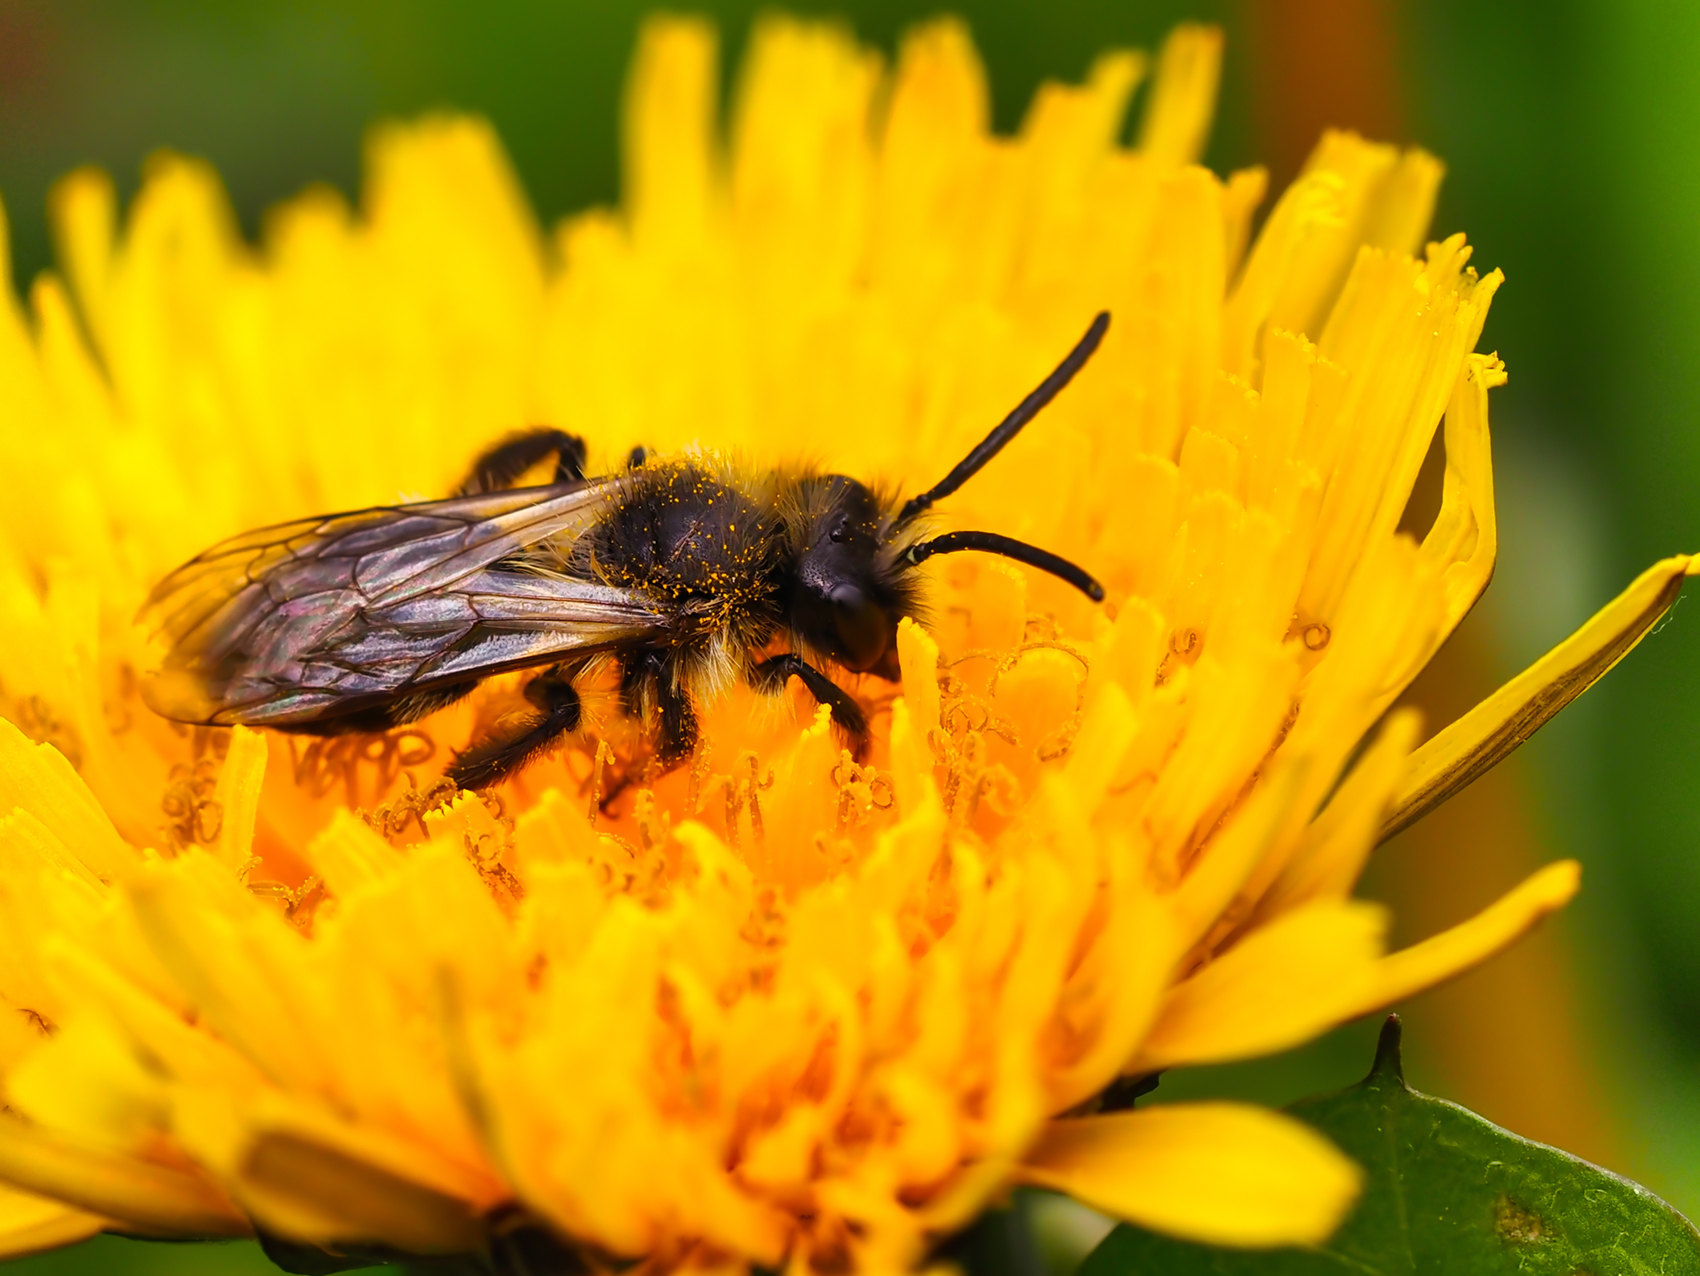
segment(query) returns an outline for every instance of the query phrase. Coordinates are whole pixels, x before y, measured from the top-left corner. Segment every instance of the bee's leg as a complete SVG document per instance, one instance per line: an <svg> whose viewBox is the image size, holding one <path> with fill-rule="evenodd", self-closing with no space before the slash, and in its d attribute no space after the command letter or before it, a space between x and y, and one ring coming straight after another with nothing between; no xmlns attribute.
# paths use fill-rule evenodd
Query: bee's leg
<svg viewBox="0 0 1700 1276"><path fill-rule="evenodd" d="M847 736L853 753L858 760L866 756L870 741L866 718L856 701L824 674L795 654L783 654L758 662L751 671L750 682L756 690L771 694L780 693L791 676L798 677L819 703L829 706L833 721Z"/></svg>
<svg viewBox="0 0 1700 1276"><path fill-rule="evenodd" d="M628 454L627 461L628 470L641 468L647 461L651 450L641 445L633 447Z"/></svg>
<svg viewBox="0 0 1700 1276"><path fill-rule="evenodd" d="M648 647L627 658L622 671L622 698L627 714L643 722L652 707L657 720L657 758L665 766L670 767L691 755L698 741L698 724L693 704L681 687L668 652Z"/></svg>
<svg viewBox="0 0 1700 1276"><path fill-rule="evenodd" d="M583 705L567 670L556 666L534 679L525 687L525 696L539 711L459 754L445 776L461 789L480 790L501 782L536 758L562 736L578 728Z"/></svg>
<svg viewBox="0 0 1700 1276"><path fill-rule="evenodd" d="M555 455L557 460L554 482L576 481L585 478L586 449L583 439L554 428L541 428L512 435L482 454L475 462L469 475L458 490L458 495L472 495L506 489L546 456Z"/></svg>

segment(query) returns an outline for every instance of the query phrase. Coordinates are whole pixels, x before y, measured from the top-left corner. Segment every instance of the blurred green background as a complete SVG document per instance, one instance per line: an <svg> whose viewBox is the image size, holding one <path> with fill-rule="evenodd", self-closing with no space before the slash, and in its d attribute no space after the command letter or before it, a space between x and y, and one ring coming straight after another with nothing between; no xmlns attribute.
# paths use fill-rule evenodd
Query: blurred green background
<svg viewBox="0 0 1700 1276"><path fill-rule="evenodd" d="M1279 184L1293 174L1324 123L1432 148L1450 165L1436 231L1467 230L1482 264L1508 274L1484 341L1507 359L1513 379L1493 400L1503 548L1496 584L1414 696L1438 725L1570 630L1654 558L1700 545L1700 27L1700 10L1639 0L1438 0L1400 5L1390 0L991 0L942 6L920 0L795 0L790 10L839 15L888 51L907 24L948 7L967 16L992 75L997 126L1013 130L1041 78L1078 78L1106 45L1153 45L1181 17L1221 21L1229 36L1223 103L1209 162L1219 170L1265 161ZM1542 861L1573 854L1587 864L1586 891L1569 915L1508 957L1405 1008L1413 1083L1640 1179L1690 1213L1700 1212L1700 810L1700 620L1686 604L1613 675L1504 768L1380 852L1365 892L1394 903L1407 941L1467 915ZM168 146L214 160L251 235L270 205L319 180L356 192L363 131L373 119L443 106L477 110L494 120L543 219L617 197L617 113L624 67L645 5L624 0L318 3L313 0L0 0L0 188L12 226L13 276L20 289L52 260L43 204L51 180L81 162L104 165L128 194L149 151ZM1374 1025L1357 1025L1285 1058L1165 1079L1157 1098L1230 1093L1278 1102L1351 1082L1368 1067ZM10 1266L21 1272L196 1273L274 1271L253 1246L175 1247L108 1239ZM757 5L722 0L678 6L715 15L734 65Z"/></svg>

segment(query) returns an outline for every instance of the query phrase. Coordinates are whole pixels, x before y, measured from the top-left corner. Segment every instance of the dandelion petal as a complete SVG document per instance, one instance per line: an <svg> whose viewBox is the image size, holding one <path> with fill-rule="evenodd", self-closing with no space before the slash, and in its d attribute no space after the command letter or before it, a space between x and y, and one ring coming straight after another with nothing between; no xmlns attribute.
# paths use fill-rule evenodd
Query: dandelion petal
<svg viewBox="0 0 1700 1276"><path fill-rule="evenodd" d="M1328 1238L1358 1195L1360 1170L1325 1139L1297 1121L1266 1110L1233 1103L1175 1104L1051 1123L1019 1173L1029 1183L1065 1192L1090 1206L1153 1230L1219 1245L1255 1247L1316 1243Z"/></svg>

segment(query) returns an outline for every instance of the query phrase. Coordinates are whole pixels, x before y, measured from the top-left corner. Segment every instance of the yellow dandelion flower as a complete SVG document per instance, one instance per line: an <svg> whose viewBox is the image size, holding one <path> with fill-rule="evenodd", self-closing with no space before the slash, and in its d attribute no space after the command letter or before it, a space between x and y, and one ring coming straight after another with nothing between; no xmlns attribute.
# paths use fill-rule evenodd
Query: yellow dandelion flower
<svg viewBox="0 0 1700 1276"><path fill-rule="evenodd" d="M1625 653L1671 602L1689 560L1663 562L1556 652L1421 748L1410 712L1386 712L1487 585L1496 547L1486 402L1502 365L1474 349L1500 275L1477 276L1460 235L1421 248L1441 170L1434 158L1331 133L1253 237L1262 173L1220 179L1197 165L1215 93L1218 35L1183 27L1161 52L1134 148L1118 140L1144 61L1109 53L1082 85L1042 87L1017 137L991 135L983 73L959 23L918 29L891 69L836 28L773 19L758 29L723 144L713 34L693 21L657 20L642 37L627 103L625 205L538 231L486 126L448 117L378 132L360 209L315 190L276 212L259 249L241 243L212 172L191 160L156 159L121 229L111 184L88 171L66 179L53 203L63 271L0 308L0 439L10 476L0 532L0 1247L18 1253L108 1228L167 1236L268 1235L429 1255L547 1244L667 1267L908 1268L1015 1182L1047 1185L1146 1226L1233 1245L1319 1240L1352 1201L1357 1171L1320 1138L1280 1115L1231 1103L1130 1108L1097 1096L1163 1068L1272 1052L1443 979L1503 947L1576 889L1575 865L1553 865L1456 930L1388 955L1383 911L1348 895L1373 843L1470 780ZM492 794L446 794L432 781L465 743L519 702L511 677L401 732L324 738L176 727L147 711L137 690L151 653L132 617L161 576L219 538L306 514L444 496L481 446L527 422L580 431L604 471L635 446L818 464L913 491L941 474L1045 373L1100 308L1116 316L1099 354L1036 424L940 510L942 525L992 528L1070 555L1107 584L1104 607L1025 567L966 554L927 565L932 621L900 629L901 683L846 679L874 721L874 751L858 764L798 686L776 704L734 687L702 707L702 748L673 772L643 768L641 735L593 693L584 732ZM1447 467L1440 515L1419 539L1398 530L1421 461L1443 427Z"/></svg>

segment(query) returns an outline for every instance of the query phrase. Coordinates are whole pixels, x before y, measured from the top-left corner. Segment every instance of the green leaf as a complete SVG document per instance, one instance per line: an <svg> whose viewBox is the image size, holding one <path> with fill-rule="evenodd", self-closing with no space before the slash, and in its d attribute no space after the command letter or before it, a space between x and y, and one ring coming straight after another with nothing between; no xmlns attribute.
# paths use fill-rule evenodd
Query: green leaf
<svg viewBox="0 0 1700 1276"><path fill-rule="evenodd" d="M1700 1234L1678 1211L1635 1183L1553 1148L1513 1135L1454 1104L1413 1091L1402 1080L1399 1019L1388 1017L1371 1073L1361 1084L1336 1094L1303 1100L1288 1110L1332 1139L1366 1169L1365 1195L1334 1239L1318 1249L1235 1251L1176 1241L1127 1225L1118 1226L1084 1262L1078 1276L1131 1276L1144 1273L1184 1276L1399 1276L1418 1273L1516 1273L1559 1276L1700 1275Z"/></svg>

